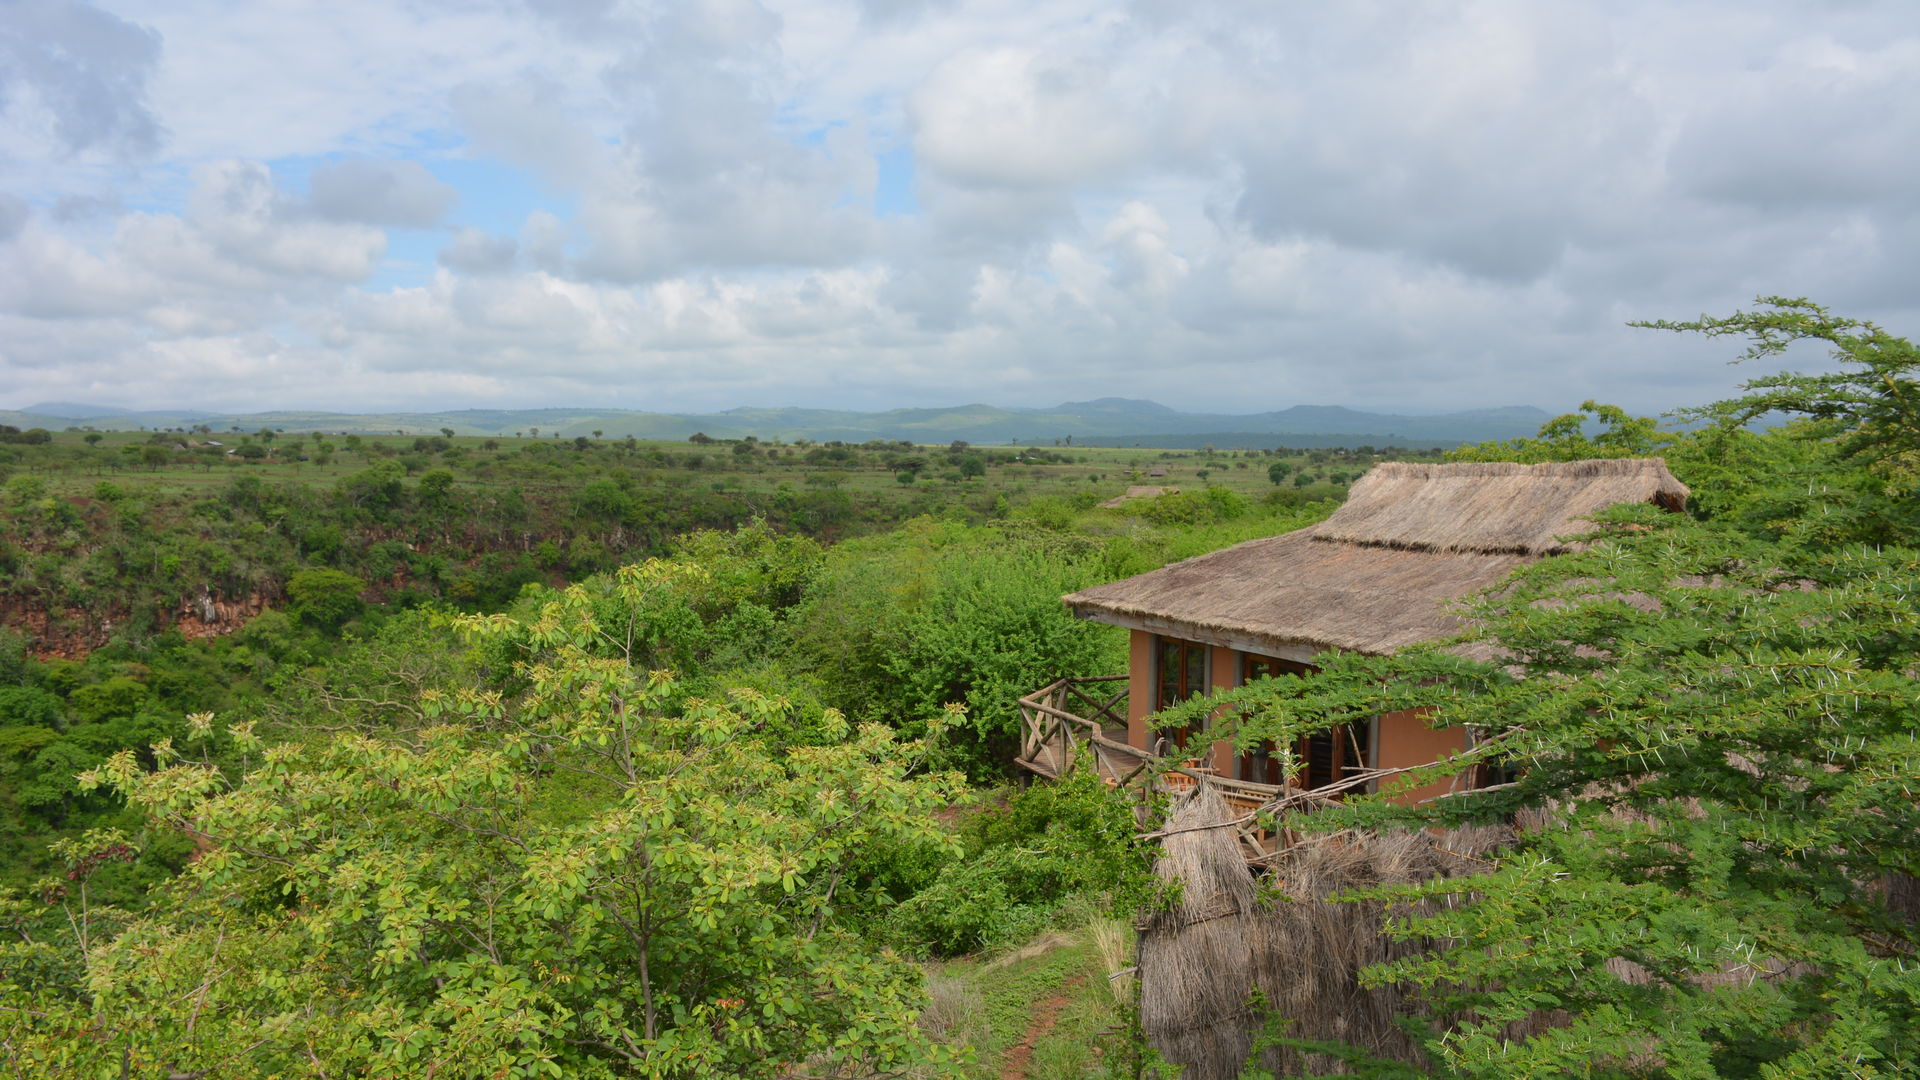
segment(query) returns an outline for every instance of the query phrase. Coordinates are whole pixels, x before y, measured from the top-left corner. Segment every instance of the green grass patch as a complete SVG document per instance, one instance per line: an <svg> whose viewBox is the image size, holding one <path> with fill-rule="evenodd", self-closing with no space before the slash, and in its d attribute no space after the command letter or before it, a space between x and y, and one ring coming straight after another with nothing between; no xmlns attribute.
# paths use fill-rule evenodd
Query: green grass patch
<svg viewBox="0 0 1920 1080"><path fill-rule="evenodd" d="M950 1043L973 1047L976 1057L968 1075L997 1078L1016 1065L1029 1080L1081 1080L1109 1075L1106 1059L1110 1047L1122 1034L1124 1011L1108 978L1109 961L1084 927L1070 932L1052 931L997 957L973 958L932 965L928 968L929 1009L922 1022Z"/></svg>

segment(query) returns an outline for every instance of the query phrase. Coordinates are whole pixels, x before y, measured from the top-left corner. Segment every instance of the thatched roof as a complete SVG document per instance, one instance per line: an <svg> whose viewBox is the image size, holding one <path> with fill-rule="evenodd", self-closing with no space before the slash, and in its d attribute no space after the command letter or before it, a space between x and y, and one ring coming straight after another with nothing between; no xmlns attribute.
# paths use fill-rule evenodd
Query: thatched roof
<svg viewBox="0 0 1920 1080"><path fill-rule="evenodd" d="M1129 485L1124 494L1097 504L1102 508L1118 508L1133 500L1155 498L1163 495L1180 493L1180 489L1176 487L1153 485Z"/></svg>
<svg viewBox="0 0 1920 1080"><path fill-rule="evenodd" d="M1683 508L1689 492L1657 459L1615 459L1534 465L1382 463L1353 485L1347 503L1321 524L1285 535L1255 540L1125 580L1072 593L1063 599L1081 617L1259 653L1336 648L1380 654L1456 632L1460 622L1446 611L1448 602L1499 582L1515 566L1567 548L1560 538L1583 530L1583 520L1609 505L1647 501L1675 511Z"/></svg>

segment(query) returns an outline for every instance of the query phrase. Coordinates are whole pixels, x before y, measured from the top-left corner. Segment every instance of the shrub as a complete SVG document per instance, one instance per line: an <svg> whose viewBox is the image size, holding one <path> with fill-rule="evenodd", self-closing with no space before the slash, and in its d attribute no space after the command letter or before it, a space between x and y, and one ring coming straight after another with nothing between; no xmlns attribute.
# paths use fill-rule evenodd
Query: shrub
<svg viewBox="0 0 1920 1080"><path fill-rule="evenodd" d="M362 579L342 571L325 568L315 568L296 572L288 582L289 612L293 617L328 632L334 632L365 609L359 594L367 585Z"/></svg>
<svg viewBox="0 0 1920 1080"><path fill-rule="evenodd" d="M1045 927L1064 906L1102 897L1094 906L1130 910L1146 893L1145 859L1138 853L1131 802L1107 789L1091 770L1081 770L1056 783L1031 787L1010 797L1002 808L977 813L961 828L966 852L944 866L930 884L890 912L885 931L900 946L914 952L951 955L1004 946L1028 939Z"/></svg>

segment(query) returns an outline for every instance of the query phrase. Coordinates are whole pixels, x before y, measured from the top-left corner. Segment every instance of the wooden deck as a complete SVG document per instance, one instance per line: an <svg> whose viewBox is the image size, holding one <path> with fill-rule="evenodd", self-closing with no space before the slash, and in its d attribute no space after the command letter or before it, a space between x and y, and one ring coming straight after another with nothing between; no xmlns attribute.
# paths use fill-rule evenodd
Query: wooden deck
<svg viewBox="0 0 1920 1080"><path fill-rule="evenodd" d="M1267 827L1291 815L1338 803L1346 792L1371 788L1381 779L1412 771L1408 769L1362 769L1338 782L1309 790L1288 784L1272 785L1236 779L1187 759L1138 748L1127 743L1128 675L1060 679L1020 699L1023 741L1015 763L1033 774L1055 780L1078 768L1093 767L1108 786L1177 794L1206 781L1235 812L1234 819L1221 825L1235 829L1248 862L1259 865L1299 840L1293 829Z"/></svg>
<svg viewBox="0 0 1920 1080"><path fill-rule="evenodd" d="M1289 786L1252 783L1220 775L1216 770L1137 748L1126 742L1127 675L1061 679L1019 700L1024 730L1017 765L1047 779L1057 779L1077 769L1092 766L1109 786L1178 793L1205 779L1237 813L1235 827L1249 861L1261 860L1283 845L1285 838L1272 835L1257 821L1262 811L1311 794Z"/></svg>

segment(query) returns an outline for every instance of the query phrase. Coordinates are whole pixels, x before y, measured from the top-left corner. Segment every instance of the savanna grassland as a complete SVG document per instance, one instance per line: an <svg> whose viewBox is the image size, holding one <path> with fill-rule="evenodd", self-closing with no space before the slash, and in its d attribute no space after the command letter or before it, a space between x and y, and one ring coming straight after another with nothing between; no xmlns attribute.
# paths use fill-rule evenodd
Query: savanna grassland
<svg viewBox="0 0 1920 1080"><path fill-rule="evenodd" d="M294 571L323 566L357 574L381 604L443 599L464 607L498 607L529 581L559 583L663 551L674 536L702 528L730 528L754 519L828 543L928 515L980 521L1027 513L1075 512L1142 482L1292 504L1329 498L1380 456L1370 446L1354 451L1162 451L1119 449L920 447L894 442L782 445L748 440L667 444L622 440L284 434L263 430L254 433L26 431L0 447L10 532L0 547L2 621L32 629L41 650L85 651L107 642L119 626L144 634L182 623L189 635L210 630L207 605L233 605L246 616L282 601Z"/></svg>

